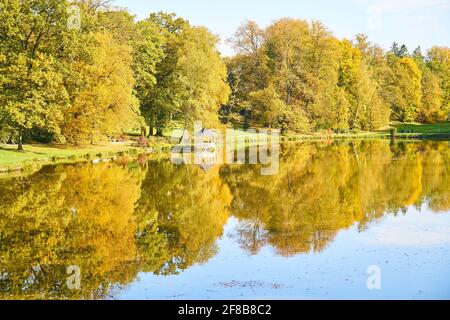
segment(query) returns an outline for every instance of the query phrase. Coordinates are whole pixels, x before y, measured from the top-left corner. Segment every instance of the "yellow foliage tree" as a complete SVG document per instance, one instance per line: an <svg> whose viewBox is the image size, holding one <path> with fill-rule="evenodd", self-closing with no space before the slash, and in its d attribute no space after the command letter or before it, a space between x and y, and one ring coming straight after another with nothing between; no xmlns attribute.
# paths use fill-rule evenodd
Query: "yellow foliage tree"
<svg viewBox="0 0 450 320"><path fill-rule="evenodd" d="M71 106L65 110L65 118L62 131L68 142L76 144L87 143L93 144L120 133L125 129L130 127L139 118L138 104L136 99L133 95L134 80L131 65L132 60L131 53L131 48L127 45L120 44L115 41L113 35L107 32L93 34L90 51L92 52L88 62L82 62L77 65L78 72L83 75L84 87L73 96Z"/></svg>

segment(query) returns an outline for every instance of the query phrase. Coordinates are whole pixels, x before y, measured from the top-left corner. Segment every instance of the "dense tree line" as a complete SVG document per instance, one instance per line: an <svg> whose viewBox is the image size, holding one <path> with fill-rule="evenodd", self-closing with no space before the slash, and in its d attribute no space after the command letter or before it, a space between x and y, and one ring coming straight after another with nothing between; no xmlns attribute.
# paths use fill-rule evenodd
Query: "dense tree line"
<svg viewBox="0 0 450 320"><path fill-rule="evenodd" d="M188 22L172 14L156 13L139 22L126 10L107 6L109 1L0 0L0 139L17 141L21 150L23 136L30 135L71 144L96 143L135 127L145 129L149 125L152 133L160 134L175 119L188 123L193 119L203 120L206 125L214 125L218 123L217 113L220 105L227 102L229 90L226 80L226 67L216 48L218 38L202 27L191 26Z"/></svg>
<svg viewBox="0 0 450 320"><path fill-rule="evenodd" d="M270 127L293 132L371 130L386 126L390 120L403 121L436 122L448 119L450 98L450 48L432 47L424 56L419 48L410 54L405 46L394 44L389 53L369 42L366 36L358 35L354 41L336 39L321 22L290 19L282 19L263 29L253 22L243 24L230 41L237 53L235 57L223 59L217 50L218 38L205 28L193 26L187 21L172 14L154 13L140 22L126 10L110 6L109 1L91 0L68 1L48 0L0 0L0 142L16 142L21 150L24 137L46 142L54 141L73 144L97 143L132 129L141 130L143 135L163 135L164 130L176 125L191 126L193 120L201 120L205 126L214 127L222 124L242 122L245 127L256 126Z"/></svg>
<svg viewBox="0 0 450 320"><path fill-rule="evenodd" d="M246 126L255 125L272 127L284 130L309 132L324 129L339 132L354 130L373 130L388 125L391 120L406 122L435 122L447 120L450 110L449 98L450 92L450 48L434 47L423 56L419 47L410 55L406 47L394 43L390 52L385 52L379 47L369 42L366 35L360 34L353 40L340 40L333 36L324 25L316 21L310 22L287 18L276 21L264 30L251 20L243 24L229 41L238 54L227 61L229 72L229 82L232 89L231 102L220 110L223 121L243 121Z"/></svg>

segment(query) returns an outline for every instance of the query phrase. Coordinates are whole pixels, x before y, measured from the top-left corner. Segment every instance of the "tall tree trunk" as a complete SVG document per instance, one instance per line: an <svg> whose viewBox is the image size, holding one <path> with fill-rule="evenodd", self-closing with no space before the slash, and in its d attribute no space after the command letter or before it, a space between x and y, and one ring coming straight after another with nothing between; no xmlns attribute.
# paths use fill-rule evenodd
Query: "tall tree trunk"
<svg viewBox="0 0 450 320"><path fill-rule="evenodd" d="M22 129L20 129L18 135L18 150L20 151L24 151L23 144L23 133Z"/></svg>
<svg viewBox="0 0 450 320"><path fill-rule="evenodd" d="M94 145L94 130L95 126L93 122L91 126L90 137L90 144L91 146Z"/></svg>
<svg viewBox="0 0 450 320"><path fill-rule="evenodd" d="M249 127L250 129L249 116L249 112L247 111L245 111L244 120L243 127L244 131L248 131Z"/></svg>
<svg viewBox="0 0 450 320"><path fill-rule="evenodd" d="M187 130L187 117L185 117L184 122L184 126L182 135L180 139L179 144L181 144L183 142L185 134Z"/></svg>
<svg viewBox="0 0 450 320"><path fill-rule="evenodd" d="M151 126L149 128L149 135L150 137L154 135L154 128L155 127Z"/></svg>
<svg viewBox="0 0 450 320"><path fill-rule="evenodd" d="M147 130L145 126L141 126L141 136L143 137L147 137Z"/></svg>

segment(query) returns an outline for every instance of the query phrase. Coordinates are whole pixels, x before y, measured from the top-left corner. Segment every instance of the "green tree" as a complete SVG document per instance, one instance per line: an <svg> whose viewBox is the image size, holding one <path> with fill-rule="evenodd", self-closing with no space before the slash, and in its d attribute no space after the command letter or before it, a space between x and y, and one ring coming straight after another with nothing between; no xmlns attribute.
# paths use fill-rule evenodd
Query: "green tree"
<svg viewBox="0 0 450 320"><path fill-rule="evenodd" d="M165 128L169 126L175 115L179 113L181 109L183 89L179 80L177 67L178 57L181 38L187 28L189 28L189 22L177 17L173 14L160 13L152 13L146 21L147 23L155 25L158 33L164 44L162 58L156 65L156 84L148 94L148 99L144 99L141 107L141 111L151 129L149 133L153 134L153 128L157 129L157 135L162 135Z"/></svg>
<svg viewBox="0 0 450 320"><path fill-rule="evenodd" d="M390 52L399 58L401 58L408 57L409 55L407 47L403 43L400 47L398 43L394 42L392 45Z"/></svg>
<svg viewBox="0 0 450 320"><path fill-rule="evenodd" d="M22 140L24 132L34 128L41 128L58 135L60 131L59 125L62 119L62 108L68 105L68 95L65 89L63 81L62 67L58 57L64 51L64 38L70 31L66 28L67 14L67 2L54 0L47 1L41 0L29 0L25 1L13 0L5 0L0 3L0 18L2 22L0 26L0 112L2 120L8 126L16 131L18 135L18 149L23 151Z"/></svg>
<svg viewBox="0 0 450 320"><path fill-rule="evenodd" d="M285 104L273 88L271 87L251 93L249 98L250 112L250 119L255 123L265 127L281 129L282 134L290 130L296 132L305 131L305 128L300 127L302 124L307 122L308 120L306 116L301 109L295 109Z"/></svg>
<svg viewBox="0 0 450 320"><path fill-rule="evenodd" d="M201 121L206 126L213 127L219 125L218 113L220 106L227 103L229 98L230 89L226 81L227 77L226 65L224 63L217 50L218 38L210 33L206 28L200 27L195 27L187 30L184 41L179 49L179 58L178 62L179 76L183 89L183 102L181 106L181 110L185 123L192 123L195 121Z"/></svg>
<svg viewBox="0 0 450 320"><path fill-rule="evenodd" d="M388 59L391 71L388 77L387 94L387 100L389 103L392 110L392 119L395 120L405 122L411 122L417 119L419 110L421 106L421 101L422 97L421 88L422 73L416 63L412 58L397 58L396 56L390 55Z"/></svg>
<svg viewBox="0 0 450 320"><path fill-rule="evenodd" d="M157 67L164 57L164 52L162 48L164 41L164 37L158 32L157 27L151 20L144 20L137 23L137 32L136 37L132 40L133 48L133 69L136 82L135 89L136 95L140 103L140 109L144 117L150 125L150 135L153 135L154 128L156 121L156 116L153 112L152 103L152 97L154 89L157 84L157 80L156 76L158 71Z"/></svg>
<svg viewBox="0 0 450 320"><path fill-rule="evenodd" d="M198 120L203 121L204 125L213 126L219 123L218 113L220 106L228 101L229 87L226 81L227 79L226 67L217 50L218 39L209 32L206 28L190 26L188 22L171 14L160 13L151 15L148 20L156 25L160 33L164 38L164 57L157 65L156 84L151 91L150 99L143 107L143 112L149 125L157 128L157 134L162 135L162 130L169 126L171 121L178 118L183 121L185 126L192 125L193 121Z"/></svg>

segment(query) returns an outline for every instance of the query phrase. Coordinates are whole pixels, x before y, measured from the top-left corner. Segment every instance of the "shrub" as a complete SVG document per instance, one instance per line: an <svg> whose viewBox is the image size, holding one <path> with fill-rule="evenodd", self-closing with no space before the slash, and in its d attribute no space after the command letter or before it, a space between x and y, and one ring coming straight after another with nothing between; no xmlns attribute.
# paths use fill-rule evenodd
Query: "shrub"
<svg viewBox="0 0 450 320"><path fill-rule="evenodd" d="M139 137L137 141L137 145L142 148L144 148L148 147L148 141L146 137L142 136L140 137Z"/></svg>

